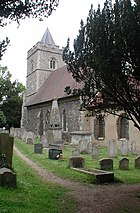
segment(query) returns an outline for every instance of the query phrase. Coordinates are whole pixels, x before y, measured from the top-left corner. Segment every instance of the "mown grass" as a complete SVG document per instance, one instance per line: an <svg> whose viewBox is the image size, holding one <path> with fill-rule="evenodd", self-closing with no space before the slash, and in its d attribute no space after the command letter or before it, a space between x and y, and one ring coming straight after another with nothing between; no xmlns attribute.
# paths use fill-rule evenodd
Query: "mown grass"
<svg viewBox="0 0 140 213"><path fill-rule="evenodd" d="M15 139L15 144L19 150L29 158L44 168L64 178L67 178L75 181L79 181L85 183L95 183L95 179L91 179L90 176L76 171L71 170L68 166L68 160L71 155L73 148L68 145L66 147L63 151L63 159L61 160L50 160L48 157L48 150L47 150L42 154L35 154L34 151L34 146L32 145L27 144L23 142L18 139ZM115 180L118 182L129 183L139 183L140 181L140 169L135 169L134 166L134 161L137 156L129 154L127 157L129 160L129 171L119 170L119 160L123 158L122 157L120 152L118 152L118 154L117 158L113 159L114 169L113 171L115 176ZM108 157L107 150L108 149L104 147L100 147L99 150L99 155L98 159L94 160L93 160L89 154L81 154L81 156L85 157L85 166L88 168L94 168L99 169L99 161L100 159Z"/></svg>
<svg viewBox="0 0 140 213"><path fill-rule="evenodd" d="M46 212L53 213L63 213L67 212L71 213L74 212L76 202L66 194L68 191L67 189L57 186L53 184L49 184L41 180L39 176L25 163L21 160L15 155L14 154L13 160L13 164L15 172L16 170L17 176L17 187L15 188L8 188L0 187L0 212L5 213L48 213Z"/></svg>

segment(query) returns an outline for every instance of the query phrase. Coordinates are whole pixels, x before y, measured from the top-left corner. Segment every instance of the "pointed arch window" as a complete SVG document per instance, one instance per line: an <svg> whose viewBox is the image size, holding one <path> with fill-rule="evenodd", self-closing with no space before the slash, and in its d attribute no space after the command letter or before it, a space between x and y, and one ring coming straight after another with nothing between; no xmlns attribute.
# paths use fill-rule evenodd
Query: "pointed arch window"
<svg viewBox="0 0 140 213"><path fill-rule="evenodd" d="M118 118L117 123L117 129L118 139L124 138L129 139L129 123L128 119L127 119L125 114L122 114L121 117Z"/></svg>
<svg viewBox="0 0 140 213"><path fill-rule="evenodd" d="M49 62L49 69L56 69L57 68L56 65L56 61L53 57Z"/></svg>
<svg viewBox="0 0 140 213"><path fill-rule="evenodd" d="M104 139L105 137L105 123L104 116L100 115L99 115L95 118L94 123L94 135L95 139Z"/></svg>

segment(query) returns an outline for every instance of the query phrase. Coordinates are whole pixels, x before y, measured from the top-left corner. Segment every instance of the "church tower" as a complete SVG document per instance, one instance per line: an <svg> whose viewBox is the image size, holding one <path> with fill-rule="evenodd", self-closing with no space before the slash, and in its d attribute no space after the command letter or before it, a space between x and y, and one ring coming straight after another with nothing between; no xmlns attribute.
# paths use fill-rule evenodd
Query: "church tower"
<svg viewBox="0 0 140 213"><path fill-rule="evenodd" d="M49 33L49 29L47 28L40 42L39 42L28 51L27 58L27 69L26 88L26 103L27 103L34 98L39 89L43 84L48 77L53 71L54 70L63 66L64 66L64 63L62 59L62 54L63 50L58 47L60 46L55 45L55 43L50 32Z"/></svg>
<svg viewBox="0 0 140 213"><path fill-rule="evenodd" d="M26 128L27 124L27 109L26 104L28 104L36 95L39 89L44 83L45 81L48 77L53 71L54 70L61 67L65 65L62 59L62 56L63 50L59 48L60 47L56 45L48 28L47 28L40 42L38 42L28 51L27 56L27 69L26 86L26 90L23 103L22 110L21 127L22 127Z"/></svg>

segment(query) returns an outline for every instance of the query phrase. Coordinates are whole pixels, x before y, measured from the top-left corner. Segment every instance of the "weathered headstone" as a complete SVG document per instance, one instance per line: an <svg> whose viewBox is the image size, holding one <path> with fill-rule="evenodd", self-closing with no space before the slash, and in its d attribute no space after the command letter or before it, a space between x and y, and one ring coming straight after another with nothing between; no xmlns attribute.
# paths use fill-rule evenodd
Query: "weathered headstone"
<svg viewBox="0 0 140 213"><path fill-rule="evenodd" d="M91 154L92 152L92 142L88 142L87 145L87 153Z"/></svg>
<svg viewBox="0 0 140 213"><path fill-rule="evenodd" d="M34 144L34 153L38 154L42 154L43 150L43 148L42 144Z"/></svg>
<svg viewBox="0 0 140 213"><path fill-rule="evenodd" d="M79 147L80 153L87 153L87 140L85 139L81 140L79 142Z"/></svg>
<svg viewBox="0 0 140 213"><path fill-rule="evenodd" d="M16 175L13 171L12 168L12 164L13 148L14 138L10 136L6 133L0 133L0 186L15 187L16 185Z"/></svg>
<svg viewBox="0 0 140 213"><path fill-rule="evenodd" d="M117 148L116 141L112 139L112 140L108 142L108 154L110 158L116 158L117 156Z"/></svg>
<svg viewBox="0 0 140 213"><path fill-rule="evenodd" d="M78 157L75 156L73 156L69 158L69 167L80 168L84 168L85 164L85 158L78 156L80 157L76 156Z"/></svg>
<svg viewBox="0 0 140 213"><path fill-rule="evenodd" d="M136 159L135 157L135 167L136 169L140 169L140 157L139 155Z"/></svg>
<svg viewBox="0 0 140 213"><path fill-rule="evenodd" d="M26 138L26 143L29 144L34 144L34 139L32 138L28 138L30 137Z"/></svg>
<svg viewBox="0 0 140 213"><path fill-rule="evenodd" d="M102 159L99 161L100 165L100 170L113 170L113 160L109 158L106 158Z"/></svg>
<svg viewBox="0 0 140 213"><path fill-rule="evenodd" d="M3 167L4 168L0 168L0 186L12 187L16 187L16 174L11 170L7 168Z"/></svg>
<svg viewBox="0 0 140 213"><path fill-rule="evenodd" d="M0 133L0 167L6 167L11 169L12 167L12 162L13 150L14 138L10 136L8 135L10 134L4 133Z"/></svg>
<svg viewBox="0 0 140 213"><path fill-rule="evenodd" d="M98 157L99 152L98 145L93 145L92 150L92 157L93 159L97 159Z"/></svg>
<svg viewBox="0 0 140 213"><path fill-rule="evenodd" d="M135 154L133 155L137 154L136 147L136 141L132 141L131 145L130 146L131 154Z"/></svg>
<svg viewBox="0 0 140 213"><path fill-rule="evenodd" d="M128 155L128 141L124 139L123 141L122 139L122 147L121 152L122 150L122 155L124 156Z"/></svg>
<svg viewBox="0 0 140 213"><path fill-rule="evenodd" d="M48 147L48 145L46 135L41 135L40 138L40 143L41 143L43 147Z"/></svg>
<svg viewBox="0 0 140 213"><path fill-rule="evenodd" d="M72 152L72 156L80 156L80 152L78 148L74 149Z"/></svg>
<svg viewBox="0 0 140 213"><path fill-rule="evenodd" d="M122 170L128 170L129 168L129 159L128 158L124 158L120 160L119 163L119 169Z"/></svg>

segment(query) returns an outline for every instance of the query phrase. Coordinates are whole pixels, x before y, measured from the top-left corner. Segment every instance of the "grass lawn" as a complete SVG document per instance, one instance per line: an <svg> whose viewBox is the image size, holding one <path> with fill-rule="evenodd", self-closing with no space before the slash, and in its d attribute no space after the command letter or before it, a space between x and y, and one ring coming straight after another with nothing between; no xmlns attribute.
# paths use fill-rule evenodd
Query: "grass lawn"
<svg viewBox="0 0 140 213"><path fill-rule="evenodd" d="M34 146L32 145L27 144L16 138L15 139L15 144L19 150L29 158L38 164L50 171L64 178L67 178L75 181L79 181L85 183L90 183L95 181L91 180L90 176L76 171L71 170L68 166L68 160L71 155L73 148L68 145L66 147L63 151L63 159L61 160L50 160L48 157L48 150L45 150L43 154L35 154L34 151ZM119 160L122 159L121 153L118 153L118 157L114 159L113 158L115 180L118 182L129 183L139 183L140 181L140 169L135 169L134 166L134 161L137 156L129 154L127 157L129 160L129 171L119 170ZM99 169L99 161L100 159L108 157L107 150L107 148L100 147L99 150L99 157L97 160L93 160L89 154L81 154L81 156L85 157L85 166L88 168L94 168Z"/></svg>
<svg viewBox="0 0 140 213"><path fill-rule="evenodd" d="M0 212L5 213L48 213L46 212L53 213L63 213L67 212L72 213L74 212L75 205L75 201L71 199L68 195L66 197L66 192L67 194L68 190L64 188L41 181L35 171L34 171L25 163L15 155L14 154L13 161L13 165L15 170L17 174L17 188L13 189L14 188L8 188L0 187Z"/></svg>

